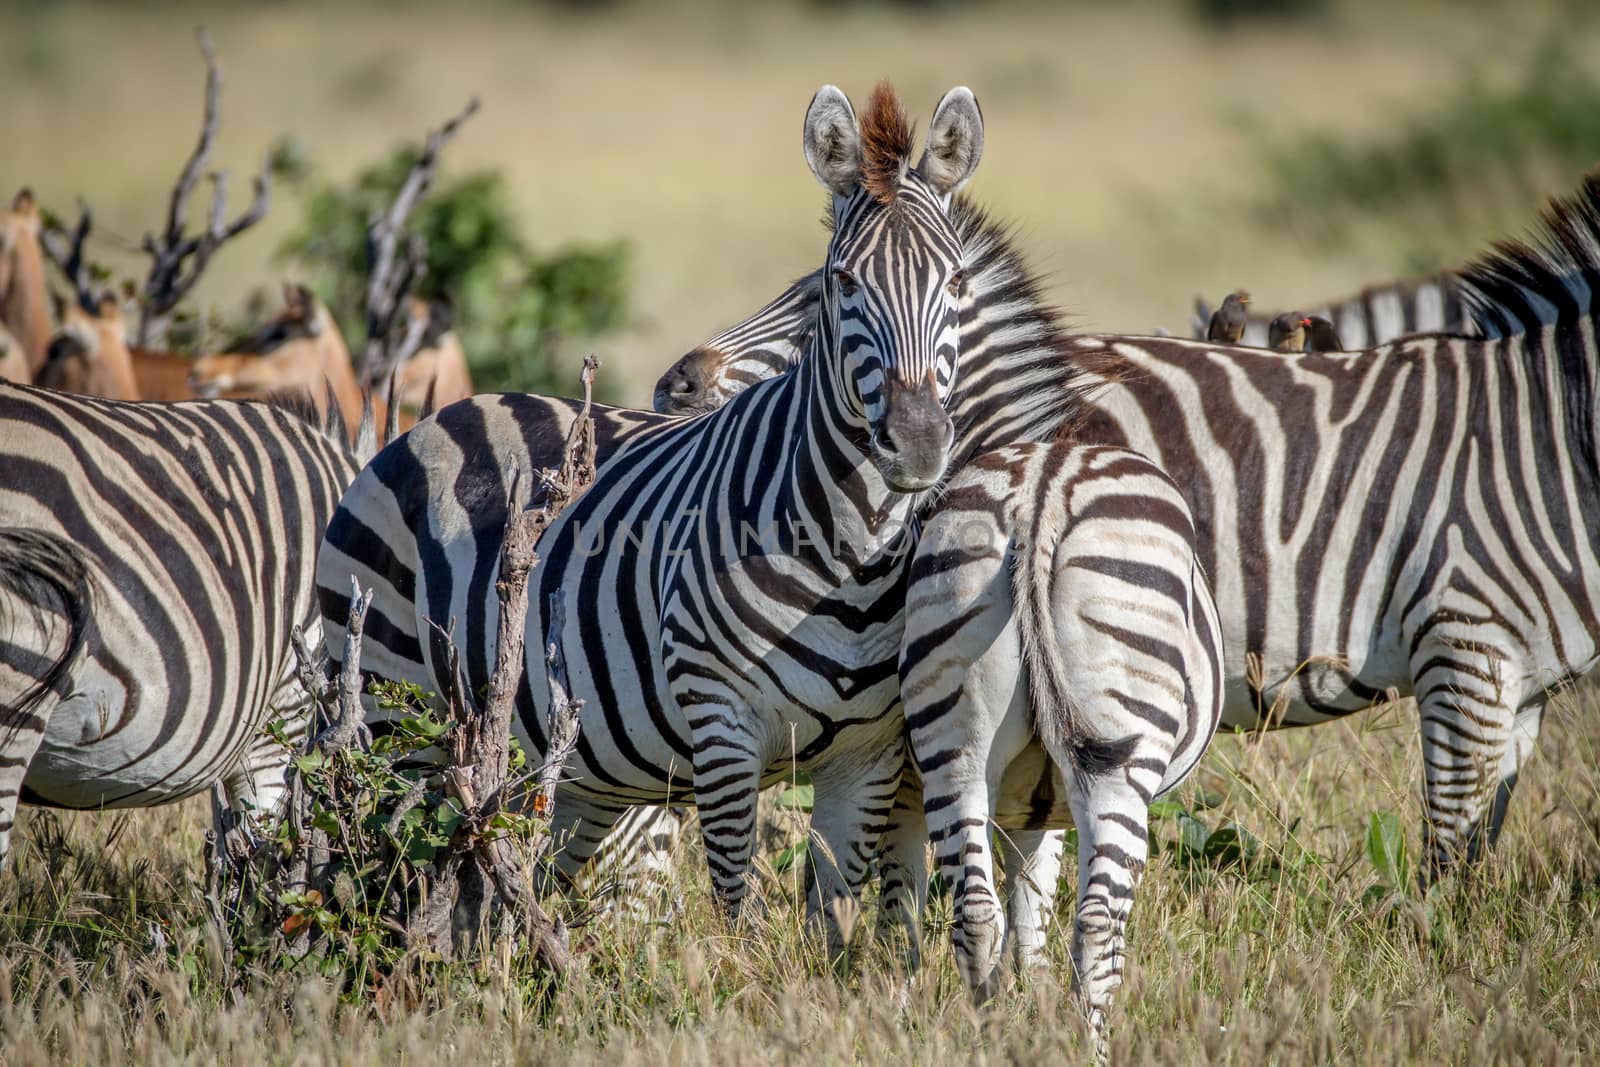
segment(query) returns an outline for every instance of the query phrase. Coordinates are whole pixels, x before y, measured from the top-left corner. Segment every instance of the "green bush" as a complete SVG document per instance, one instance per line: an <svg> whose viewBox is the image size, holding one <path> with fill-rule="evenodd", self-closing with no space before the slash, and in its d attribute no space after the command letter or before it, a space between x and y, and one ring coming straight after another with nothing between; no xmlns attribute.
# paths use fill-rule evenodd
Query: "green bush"
<svg viewBox="0 0 1600 1067"><path fill-rule="evenodd" d="M521 235L500 175L482 171L454 179L440 178L414 210L407 225L427 241L427 272L419 284L418 295L448 302L479 391L510 390L565 393L574 390L582 354L577 344L622 327L628 318L626 245L619 243L536 251ZM387 207L417 157L416 148L401 148L381 162L362 171L349 186L318 185L306 196L302 223L282 244L279 255L306 271L306 281L325 300L344 329L354 352L363 342L368 220Z"/></svg>
<svg viewBox="0 0 1600 1067"><path fill-rule="evenodd" d="M1397 133L1378 137L1306 130L1264 141L1259 160L1269 179L1268 189L1255 204L1256 217L1272 226L1291 226L1298 220L1308 221L1324 236L1334 239L1350 216L1403 212L1424 201L1449 211L1460 210L1466 197L1498 181L1530 186L1543 165L1586 168L1600 158L1600 80L1581 66L1559 42L1551 41L1534 50L1520 79L1506 86L1489 86L1471 77L1394 124Z"/></svg>
<svg viewBox="0 0 1600 1067"><path fill-rule="evenodd" d="M1196 16L1204 22L1215 24L1228 24L1237 20L1271 18L1289 18L1321 13L1327 7L1326 0L1192 0Z"/></svg>

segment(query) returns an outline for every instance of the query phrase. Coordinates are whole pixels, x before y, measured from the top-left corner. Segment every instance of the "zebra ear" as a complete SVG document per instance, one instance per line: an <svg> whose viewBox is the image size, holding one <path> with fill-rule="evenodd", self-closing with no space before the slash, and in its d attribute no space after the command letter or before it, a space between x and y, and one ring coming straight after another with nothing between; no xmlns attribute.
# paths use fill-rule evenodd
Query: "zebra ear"
<svg viewBox="0 0 1600 1067"><path fill-rule="evenodd" d="M804 130L804 150L808 165L819 182L838 196L847 197L854 193L860 181L862 165L861 140L858 120L847 97L834 85L824 85L813 98L806 115Z"/></svg>
<svg viewBox="0 0 1600 1067"><path fill-rule="evenodd" d="M948 91L937 105L929 128L925 151L916 171L946 198L953 194L971 178L981 158L984 145L983 119L977 100L969 88L958 86Z"/></svg>

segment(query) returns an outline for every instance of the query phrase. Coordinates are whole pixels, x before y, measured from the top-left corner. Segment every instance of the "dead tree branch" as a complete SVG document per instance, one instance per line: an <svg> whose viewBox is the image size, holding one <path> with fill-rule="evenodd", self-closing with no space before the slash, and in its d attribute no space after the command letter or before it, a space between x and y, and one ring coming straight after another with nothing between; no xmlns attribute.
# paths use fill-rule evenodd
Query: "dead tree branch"
<svg viewBox="0 0 1600 1067"><path fill-rule="evenodd" d="M360 653L365 617L373 596L372 589L364 593L352 575L352 600L345 638L343 660L337 686L336 714L332 722L317 739L317 745L325 751L340 751L350 746L364 730L364 710L360 699L361 691Z"/></svg>
<svg viewBox="0 0 1600 1067"><path fill-rule="evenodd" d="M356 370L365 384L380 381L416 353L422 342L425 322L417 329L400 329L406 306L406 299L426 270L426 241L418 234L407 234L404 227L412 211L432 185L441 152L479 108L479 99L474 95L463 110L427 136L422 153L412 166L389 208L370 222L367 235L368 279L366 294L366 342Z"/></svg>
<svg viewBox="0 0 1600 1067"><path fill-rule="evenodd" d="M214 254L224 244L257 223L266 214L270 203L271 181L270 160L266 160L254 183L254 197L248 209L231 222L227 221L227 171L211 171L212 195L206 228L194 236L186 233L188 204L213 154L219 121L222 72L209 34L202 28L195 32L207 69L202 125L197 143L181 172L171 194L165 228L160 234L146 233L140 246L152 261L141 295L141 315L134 343L141 347L162 347L178 304L196 284Z"/></svg>
<svg viewBox="0 0 1600 1067"><path fill-rule="evenodd" d="M92 267L84 256L85 245L93 225L92 211L86 201L80 198L78 202L78 221L69 234L66 230L56 225L46 226L41 233L41 244L46 255L56 267L64 279L72 288L75 300L82 309L92 314L97 311L98 295L95 291Z"/></svg>
<svg viewBox="0 0 1600 1067"><path fill-rule="evenodd" d="M569 434L559 470L540 472L543 500L524 508L522 476L512 474L497 586L499 627L491 678L480 703L467 682L453 636L444 629L447 723L429 720L426 709L387 724L386 744L351 751L363 732L361 645L371 595L354 581L339 676L330 686L325 665L298 632L292 636L301 683L329 725L319 730L315 711L307 728L314 742L292 759L284 825L250 846L242 861L229 857L216 832L208 869L208 917L240 961L268 957L300 959L316 952L337 963L350 944L329 932L336 914L358 914L402 950L404 960L461 957L499 922L514 932L553 976L566 975L576 964L562 919L545 911L537 897L534 876L552 843L546 822L561 775L578 739L581 702L574 700L560 643L563 604L553 600L551 638L543 657L551 699L544 761L537 771L531 809L510 799L526 779L511 780L510 753L517 694L524 680L530 575L538 567L537 540L566 505L584 491L593 475L592 384L597 363L591 357L584 372L585 406ZM414 778L387 762L395 753L414 754L443 749L444 770ZM409 706L393 693L404 686L375 689L383 707Z"/></svg>

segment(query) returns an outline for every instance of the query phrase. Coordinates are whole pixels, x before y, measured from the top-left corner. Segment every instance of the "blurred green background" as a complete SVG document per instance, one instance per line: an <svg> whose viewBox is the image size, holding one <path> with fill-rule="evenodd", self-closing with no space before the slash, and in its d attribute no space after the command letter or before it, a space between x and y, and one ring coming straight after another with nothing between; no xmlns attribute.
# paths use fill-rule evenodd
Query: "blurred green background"
<svg viewBox="0 0 1600 1067"><path fill-rule="evenodd" d="M591 349L602 356L611 395L643 405L656 373L693 343L752 310L822 258L821 195L799 152L801 116L817 85L834 81L860 102L876 79L890 77L922 121L946 86L971 84L985 109L988 143L972 192L1016 225L1059 300L1083 329L1183 331L1192 296L1250 287L1261 309L1333 297L1399 274L1448 266L1531 222L1541 202L1600 160L1600 22L1593 3L1197 0L1133 3L642 3L416 3L8 4L0 18L0 190L31 185L46 206L67 215L81 194L98 213L94 255L119 272L138 269L132 246L163 218L168 191L197 134L203 72L191 29L207 24L226 70L217 163L230 168L237 211L268 148L285 164L269 219L218 255L196 295L200 309L239 322L251 290L297 275L337 299L341 247L316 251L364 170L379 177L392 153L480 94L485 107L447 150L442 181L467 207L424 226L460 260L496 265L452 296L481 385L573 388L567 362Z"/></svg>

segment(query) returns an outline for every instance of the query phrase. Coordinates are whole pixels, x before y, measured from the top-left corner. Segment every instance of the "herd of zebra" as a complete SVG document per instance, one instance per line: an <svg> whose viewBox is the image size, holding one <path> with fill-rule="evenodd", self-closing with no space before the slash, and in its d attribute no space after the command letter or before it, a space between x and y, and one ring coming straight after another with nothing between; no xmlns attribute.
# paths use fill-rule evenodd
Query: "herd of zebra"
<svg viewBox="0 0 1600 1067"><path fill-rule="evenodd" d="M1077 891L1070 932L1074 979L1098 1036L1122 977L1124 928L1146 860L1149 804L1191 773L1217 729L1314 725L1406 696L1417 700L1423 745L1426 878L1492 844L1550 696L1600 658L1600 175L1549 208L1536 241L1499 246L1459 272L1322 309L1355 352L1287 354L1197 340L1069 333L1009 233L962 191L984 152L984 122L972 92L953 88L936 106L918 162L900 102L881 84L860 116L839 89L823 87L805 114L804 157L831 200L825 262L749 319L693 349L659 378L654 412L597 407L598 478L541 537L515 732L529 753L545 751L544 648L562 643L582 729L552 813L561 872L640 858L677 833L671 805L695 805L716 897L737 915L751 883L759 791L804 769L815 787L807 909L840 952L846 911L876 873L885 912L917 946L931 853L953 895L955 955L968 985L986 996L1006 969L1042 960L1069 826L1077 828ZM371 593L361 670L447 692L452 639L471 687L487 684L496 646L495 574L508 510L527 503L527 471L556 466L579 402L525 394L479 395L444 407L371 455L358 455L337 419L319 425L287 407L251 401L122 402L0 382L0 860L20 802L86 809L162 804L222 783L234 807L268 816L281 798L286 756L261 727L307 706L289 646L296 625L340 655L352 577Z"/></svg>

